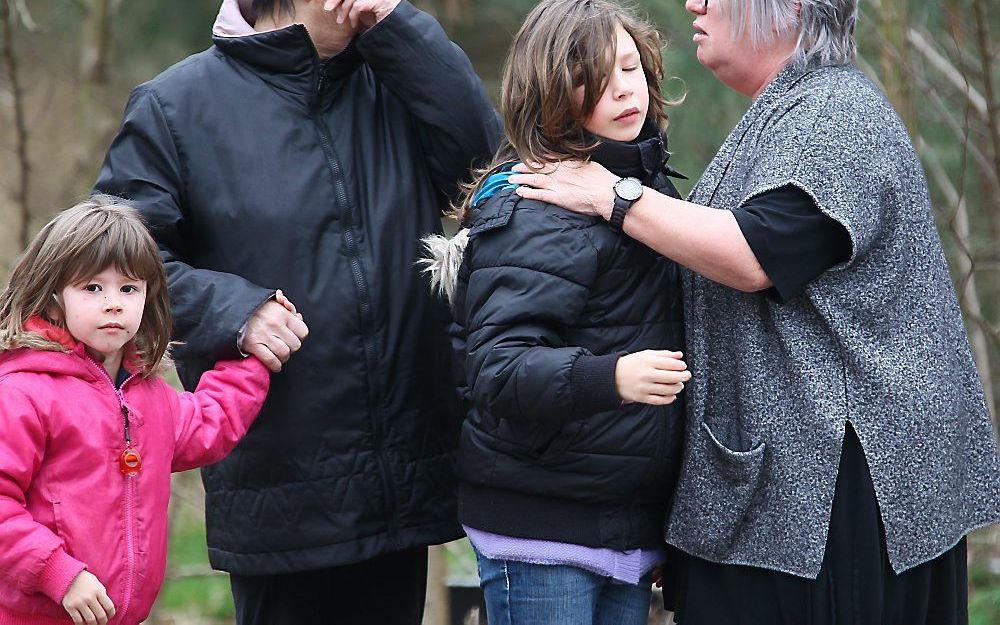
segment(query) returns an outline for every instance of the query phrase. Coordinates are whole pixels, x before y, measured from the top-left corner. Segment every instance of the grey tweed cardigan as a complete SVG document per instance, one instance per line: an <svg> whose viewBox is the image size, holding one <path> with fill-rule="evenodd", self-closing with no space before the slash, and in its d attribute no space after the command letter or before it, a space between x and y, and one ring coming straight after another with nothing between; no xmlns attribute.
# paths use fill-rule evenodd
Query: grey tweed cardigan
<svg viewBox="0 0 1000 625"><path fill-rule="evenodd" d="M761 294L739 292L689 272L685 279L689 364L694 376L688 387L687 451L666 538L671 544L707 560L775 569L804 577L817 577L823 559L845 425L854 424L868 460L885 528L890 563L897 573L938 556L975 528L1000 521L1000 458L961 316L933 219L924 175L903 124L881 94L857 68L848 65L800 71L789 66L759 96L721 148L688 199L695 203L731 211L756 194L792 183L810 195L821 210L847 228L853 245L852 256L811 283L803 294L782 305Z"/></svg>

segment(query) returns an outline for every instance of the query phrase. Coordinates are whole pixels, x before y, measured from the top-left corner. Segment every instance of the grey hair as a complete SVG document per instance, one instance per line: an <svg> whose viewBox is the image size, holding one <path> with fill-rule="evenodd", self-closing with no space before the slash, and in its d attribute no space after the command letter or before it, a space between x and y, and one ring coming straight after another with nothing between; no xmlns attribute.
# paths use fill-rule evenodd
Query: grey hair
<svg viewBox="0 0 1000 625"><path fill-rule="evenodd" d="M852 62L856 55L855 30L858 12L858 0L716 0L729 14L734 39L740 37L749 26L751 41L755 47L768 43L777 35L793 30L798 34L796 48L790 60L797 66L803 67L815 64L821 66L840 65Z"/></svg>

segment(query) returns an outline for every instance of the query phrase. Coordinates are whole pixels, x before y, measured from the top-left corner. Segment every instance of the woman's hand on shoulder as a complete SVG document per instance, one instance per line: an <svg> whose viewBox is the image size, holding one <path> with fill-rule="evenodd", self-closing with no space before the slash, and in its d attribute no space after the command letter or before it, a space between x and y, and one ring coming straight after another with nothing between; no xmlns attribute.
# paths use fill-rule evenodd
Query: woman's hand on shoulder
<svg viewBox="0 0 1000 625"><path fill-rule="evenodd" d="M691 374L682 358L682 352L663 350L645 350L622 356L617 362L615 374L616 388L621 399L626 403L642 403L652 405L665 405L673 403L684 387L684 383L690 379Z"/></svg>
<svg viewBox="0 0 1000 625"><path fill-rule="evenodd" d="M531 167L521 162L513 168L514 174L510 178L510 183L519 185L516 191L521 197L543 201L577 213L609 219L615 200L614 185L620 178L596 162L566 161L553 165L535 165Z"/></svg>
<svg viewBox="0 0 1000 625"><path fill-rule="evenodd" d="M97 578L87 570L83 570L74 578L62 600L62 605L72 619L75 624L93 624L106 625L115 614L115 607L107 592L106 588Z"/></svg>

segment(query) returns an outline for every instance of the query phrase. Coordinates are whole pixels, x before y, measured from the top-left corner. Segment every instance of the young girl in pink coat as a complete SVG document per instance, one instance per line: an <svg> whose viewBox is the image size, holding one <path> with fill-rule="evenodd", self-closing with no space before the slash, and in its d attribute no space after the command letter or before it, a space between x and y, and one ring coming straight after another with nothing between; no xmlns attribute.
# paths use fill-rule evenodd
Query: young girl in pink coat
<svg viewBox="0 0 1000 625"><path fill-rule="evenodd" d="M167 545L167 510L171 474L223 459L245 433L263 404L269 385L269 371L255 358L220 363L203 377L195 393L178 393L161 378L172 328L165 276L157 247L134 210L116 198L97 196L58 215L39 233L13 271L9 285L0 297L0 625L51 625L73 623L140 623L148 614L164 577Z"/></svg>

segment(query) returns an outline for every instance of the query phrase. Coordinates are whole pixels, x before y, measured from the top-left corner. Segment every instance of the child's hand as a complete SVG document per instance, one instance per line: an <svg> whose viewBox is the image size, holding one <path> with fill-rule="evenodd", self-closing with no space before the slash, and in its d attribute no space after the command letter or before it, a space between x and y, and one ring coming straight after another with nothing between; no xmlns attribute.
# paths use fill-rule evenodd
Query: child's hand
<svg viewBox="0 0 1000 625"><path fill-rule="evenodd" d="M617 362L615 376L617 391L622 400L627 403L636 402L653 405L666 405L674 402L677 395L684 389L684 384L691 376L680 352L661 350L647 350L622 356Z"/></svg>
<svg viewBox="0 0 1000 625"><path fill-rule="evenodd" d="M275 292L275 301L280 304L289 312L299 317L299 319L303 319L302 314L297 312L296 308L292 302L284 294L280 289Z"/></svg>
<svg viewBox="0 0 1000 625"><path fill-rule="evenodd" d="M93 624L106 625L115 614L115 606L108 595L105 587L95 576L86 570L82 570L74 579L62 600L63 606L76 624Z"/></svg>

